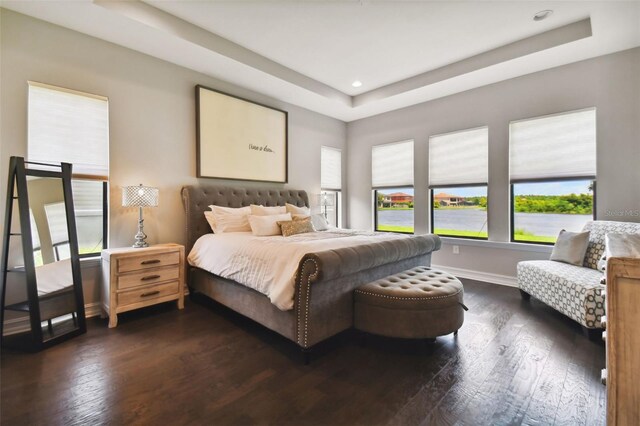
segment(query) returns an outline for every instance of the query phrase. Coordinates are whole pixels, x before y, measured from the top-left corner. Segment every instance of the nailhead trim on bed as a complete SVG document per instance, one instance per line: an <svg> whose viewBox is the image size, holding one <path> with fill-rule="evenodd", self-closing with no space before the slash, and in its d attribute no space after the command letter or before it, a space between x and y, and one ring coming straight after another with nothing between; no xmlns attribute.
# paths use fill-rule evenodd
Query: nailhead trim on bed
<svg viewBox="0 0 640 426"><path fill-rule="evenodd" d="M311 282L317 275L319 271L319 266L315 259L307 258L303 263L300 269L303 273L306 262L312 262L315 267L315 271L313 274L309 274L307 282L305 307L304 328L304 340L301 339L301 326L302 324L301 319L302 309L300 309L301 305L301 291L298 292L298 301L297 305L298 309L298 322L297 339L299 344L306 348L308 347L308 323L309 310L310 290ZM300 290L302 289L302 272L300 275Z"/></svg>

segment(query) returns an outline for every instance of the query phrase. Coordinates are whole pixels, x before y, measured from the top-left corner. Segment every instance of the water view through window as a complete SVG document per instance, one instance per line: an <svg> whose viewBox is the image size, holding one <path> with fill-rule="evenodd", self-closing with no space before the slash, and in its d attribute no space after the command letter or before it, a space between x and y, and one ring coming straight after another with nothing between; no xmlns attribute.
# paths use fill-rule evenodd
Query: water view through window
<svg viewBox="0 0 640 426"><path fill-rule="evenodd" d="M382 231L414 233L414 189L410 187L405 187L401 188L395 188L375 191L376 201L376 231Z"/></svg>
<svg viewBox="0 0 640 426"><path fill-rule="evenodd" d="M513 208L513 241L555 243L558 233L563 229L573 232L580 232L587 221L593 220L593 182L589 180L578 180L574 181L565 181L513 184L514 203Z"/></svg>
<svg viewBox="0 0 640 426"><path fill-rule="evenodd" d="M486 239L488 237L487 224L487 187L482 185L477 187L432 188L433 221L432 225L433 233L444 236L448 236Z"/></svg>

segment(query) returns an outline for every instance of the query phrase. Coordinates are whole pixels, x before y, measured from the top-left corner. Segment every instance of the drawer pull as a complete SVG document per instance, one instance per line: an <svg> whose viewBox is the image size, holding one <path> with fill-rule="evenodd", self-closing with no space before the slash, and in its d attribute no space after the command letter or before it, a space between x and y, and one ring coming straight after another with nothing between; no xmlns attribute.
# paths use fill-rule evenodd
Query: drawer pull
<svg viewBox="0 0 640 426"><path fill-rule="evenodd" d="M141 262L141 265L146 265L159 263L162 261L158 259L154 259L152 260L146 260Z"/></svg>
<svg viewBox="0 0 640 426"><path fill-rule="evenodd" d="M162 276L155 274L157 275L151 275L142 277L141 280L142 281L144 281L153 280L161 277Z"/></svg>
<svg viewBox="0 0 640 426"><path fill-rule="evenodd" d="M146 293L142 293L140 296L141 298L153 296L161 293L157 290L155 291L148 292Z"/></svg>

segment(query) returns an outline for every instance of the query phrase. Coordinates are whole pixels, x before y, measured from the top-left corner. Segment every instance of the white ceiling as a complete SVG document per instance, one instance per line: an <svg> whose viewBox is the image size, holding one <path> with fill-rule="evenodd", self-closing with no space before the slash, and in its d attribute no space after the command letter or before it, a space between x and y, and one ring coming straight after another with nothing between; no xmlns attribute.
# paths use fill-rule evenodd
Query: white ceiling
<svg viewBox="0 0 640 426"><path fill-rule="evenodd" d="M473 1L425 2L375 1L307 2L281 1L207 1L149 0L118 5L106 1L0 1L2 6L146 53L294 104L344 120L350 121L529 73L633 47L640 45L640 1ZM455 70L456 63L501 47L585 19L591 18L592 36L563 42L558 45L452 74L442 71ZM542 9L553 9L554 13L546 21L534 22L531 16ZM444 77L438 81L414 77L434 70ZM388 91L385 87L404 80L409 83L405 89ZM350 84L358 78L364 85L356 90Z"/></svg>

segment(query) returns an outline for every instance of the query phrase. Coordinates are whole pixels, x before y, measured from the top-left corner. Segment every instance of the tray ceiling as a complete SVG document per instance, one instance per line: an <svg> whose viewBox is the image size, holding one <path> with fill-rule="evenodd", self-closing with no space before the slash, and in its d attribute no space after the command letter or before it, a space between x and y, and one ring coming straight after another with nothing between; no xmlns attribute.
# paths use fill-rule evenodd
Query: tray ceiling
<svg viewBox="0 0 640 426"><path fill-rule="evenodd" d="M533 2L529 1L443 2L358 1L318 2L268 1L220 1L210 2L158 0L115 2L102 0L50 1L1 1L3 7L78 31L175 63L278 99L346 121L351 121L534 72L634 47L640 46L640 1L611 1ZM532 16L543 8L555 11L546 21L534 22ZM351 87L354 80L362 81L362 87Z"/></svg>

